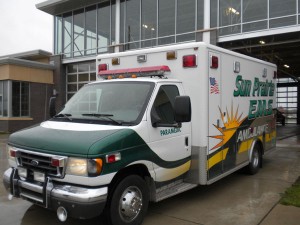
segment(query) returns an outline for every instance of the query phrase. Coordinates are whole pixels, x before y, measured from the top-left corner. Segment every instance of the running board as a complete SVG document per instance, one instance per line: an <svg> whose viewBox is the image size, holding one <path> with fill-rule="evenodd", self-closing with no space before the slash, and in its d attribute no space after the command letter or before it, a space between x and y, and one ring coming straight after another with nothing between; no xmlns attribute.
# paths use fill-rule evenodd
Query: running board
<svg viewBox="0 0 300 225"><path fill-rule="evenodd" d="M156 197L155 202L161 201L165 199L176 195L191 189L199 185L196 184L186 183L185 184L182 180L179 182L175 182L169 185L165 186L161 188L156 191Z"/></svg>

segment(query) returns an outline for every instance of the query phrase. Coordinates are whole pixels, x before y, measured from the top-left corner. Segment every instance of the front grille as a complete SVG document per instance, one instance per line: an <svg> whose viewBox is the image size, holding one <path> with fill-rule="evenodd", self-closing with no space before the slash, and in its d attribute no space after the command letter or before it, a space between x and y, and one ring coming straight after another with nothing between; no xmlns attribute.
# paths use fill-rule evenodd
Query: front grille
<svg viewBox="0 0 300 225"><path fill-rule="evenodd" d="M58 167L56 167L51 164L52 160L52 158L58 157L53 155L35 153L21 150L22 151L18 151L17 158L18 165L23 167L29 170L30 171L36 171L44 173L46 176L62 178L64 173L64 166Z"/></svg>

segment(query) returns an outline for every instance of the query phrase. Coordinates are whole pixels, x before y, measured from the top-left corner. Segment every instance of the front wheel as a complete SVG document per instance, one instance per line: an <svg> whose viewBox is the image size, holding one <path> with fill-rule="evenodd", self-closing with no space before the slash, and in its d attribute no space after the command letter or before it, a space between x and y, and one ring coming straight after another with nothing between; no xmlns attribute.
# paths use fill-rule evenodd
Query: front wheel
<svg viewBox="0 0 300 225"><path fill-rule="evenodd" d="M252 175L256 174L259 170L261 163L262 158L260 153L260 149L258 145L255 145L254 147L251 155L249 164L247 168L247 172L251 175Z"/></svg>
<svg viewBox="0 0 300 225"><path fill-rule="evenodd" d="M131 175L124 178L117 186L112 195L110 204L108 206L108 220L111 224L116 225L137 225L141 224L146 213L148 207L149 199L149 192L145 181L139 176L135 175Z"/></svg>

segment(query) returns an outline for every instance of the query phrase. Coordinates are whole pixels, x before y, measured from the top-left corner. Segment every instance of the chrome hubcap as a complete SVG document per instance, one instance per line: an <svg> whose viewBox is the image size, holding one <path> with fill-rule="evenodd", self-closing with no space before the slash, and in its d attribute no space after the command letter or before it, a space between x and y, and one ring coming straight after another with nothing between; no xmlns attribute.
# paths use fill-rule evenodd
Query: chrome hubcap
<svg viewBox="0 0 300 225"><path fill-rule="evenodd" d="M130 186L132 187L128 187L123 193L120 199L119 206L119 212L122 219L122 220L126 222L130 222L134 220L138 215L142 208L142 194L140 190L136 187Z"/></svg>
<svg viewBox="0 0 300 225"><path fill-rule="evenodd" d="M252 163L254 168L255 166L255 169L258 165L259 161L259 155L257 151L254 151L253 154Z"/></svg>

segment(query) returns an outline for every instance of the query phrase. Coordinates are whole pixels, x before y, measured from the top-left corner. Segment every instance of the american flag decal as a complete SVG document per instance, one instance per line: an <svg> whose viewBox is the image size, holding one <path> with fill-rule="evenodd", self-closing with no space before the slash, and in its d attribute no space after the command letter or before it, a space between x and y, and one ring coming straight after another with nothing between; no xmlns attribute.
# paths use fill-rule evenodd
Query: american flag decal
<svg viewBox="0 0 300 225"><path fill-rule="evenodd" d="M210 77L210 93L213 94L213 93L218 94L220 93L219 87L216 79L212 77Z"/></svg>

